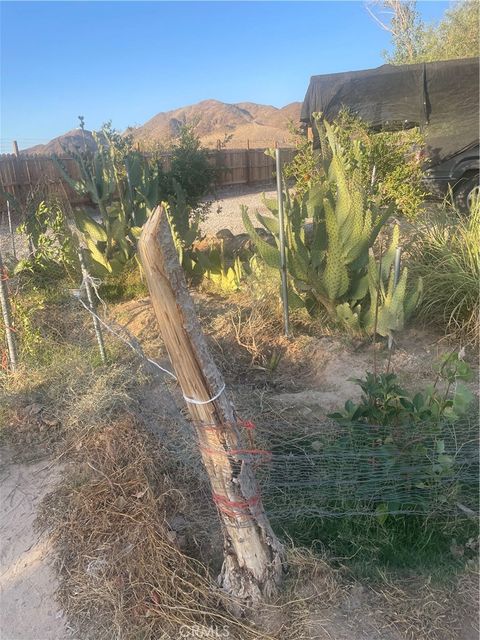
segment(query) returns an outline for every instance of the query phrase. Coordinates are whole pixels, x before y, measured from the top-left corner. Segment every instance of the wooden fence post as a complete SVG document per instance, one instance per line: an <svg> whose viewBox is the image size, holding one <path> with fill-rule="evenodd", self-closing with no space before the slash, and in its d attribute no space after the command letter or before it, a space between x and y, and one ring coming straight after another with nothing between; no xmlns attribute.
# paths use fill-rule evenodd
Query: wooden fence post
<svg viewBox="0 0 480 640"><path fill-rule="evenodd" d="M10 367L13 372L17 370L17 354L15 340L12 328L12 320L7 281L7 274L3 264L2 256L0 251L0 305L4 323L6 340Z"/></svg>
<svg viewBox="0 0 480 640"><path fill-rule="evenodd" d="M160 205L146 223L139 241L139 252L160 331L188 407L199 443L200 452L211 483L213 498L218 508L223 526L225 545L224 561L219 581L225 591L239 598L247 605L253 605L275 594L281 581L284 567L283 547L273 532L263 508L255 475L253 461L262 453L245 444L245 430L237 418L234 408L224 391L224 382L212 358L201 330L172 239L170 226L164 210Z"/></svg>

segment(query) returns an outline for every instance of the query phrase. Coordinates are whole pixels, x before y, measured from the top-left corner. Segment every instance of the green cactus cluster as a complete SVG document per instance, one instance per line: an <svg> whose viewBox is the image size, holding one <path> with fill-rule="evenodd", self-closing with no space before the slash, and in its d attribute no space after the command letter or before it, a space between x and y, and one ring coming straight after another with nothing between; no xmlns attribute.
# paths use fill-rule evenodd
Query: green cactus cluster
<svg viewBox="0 0 480 640"><path fill-rule="evenodd" d="M394 280L393 263L399 240L398 227L394 228L390 245L378 267L373 252L379 233L391 215L392 209L381 209L378 200L372 196L363 182L360 170L347 159L332 128L325 121L321 138L323 146L328 145L328 149L322 154L325 159L325 178L301 196L293 196L284 188L286 253L289 281L289 305L296 307L305 306L312 314L321 307L336 321L340 322L353 331L377 332L384 336L401 328L419 301L421 294L421 280L411 292L408 287L408 271L404 269L397 284ZM272 234L276 244L267 242L255 230L246 207L242 208L243 221L259 255L270 268L280 269L278 206L276 202L265 200L265 204L273 216L255 215L260 224Z"/></svg>
<svg viewBox="0 0 480 640"><path fill-rule="evenodd" d="M136 243L143 225L153 209L161 202L168 203L169 218L182 262L188 272L191 267L191 245L198 236L200 219L205 215L206 205L201 203L204 192L210 188L214 173L191 127L182 131L182 136L172 150L171 169L165 172L160 158L133 150L131 138L118 134L107 122L99 134L93 134L96 144L94 152L85 148L76 152L69 152L76 162L81 179L72 179L59 158L55 160L66 182L79 194L88 195L95 209L95 214L85 208L76 210L74 214L75 225L86 245L86 256L91 271L97 275L118 274L136 254Z"/></svg>
<svg viewBox="0 0 480 640"><path fill-rule="evenodd" d="M115 147L102 137L98 137L96 152L72 152L80 172L80 180L72 179L59 159L54 158L66 182L79 194L89 196L96 210L95 215L85 209L78 209L73 212L75 225L84 239L90 269L97 275L118 274L133 257L136 251L136 242L151 208L158 204L158 181L155 167L150 166L146 160L137 153L131 152L119 158Z"/></svg>

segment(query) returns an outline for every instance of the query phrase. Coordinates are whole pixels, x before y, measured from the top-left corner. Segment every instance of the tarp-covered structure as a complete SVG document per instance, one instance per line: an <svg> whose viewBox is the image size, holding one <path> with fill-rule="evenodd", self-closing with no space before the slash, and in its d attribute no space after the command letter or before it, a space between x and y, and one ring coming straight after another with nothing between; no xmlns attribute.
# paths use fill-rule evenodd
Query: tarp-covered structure
<svg viewBox="0 0 480 640"><path fill-rule="evenodd" d="M322 75L312 77L302 107L301 120L311 126L313 113L320 112L329 121L333 120L343 107L361 118L375 130L392 130L417 126L425 130L427 141L427 151L432 163L436 164L469 147L479 143L479 58L454 60L396 66L387 64L374 69Z"/></svg>

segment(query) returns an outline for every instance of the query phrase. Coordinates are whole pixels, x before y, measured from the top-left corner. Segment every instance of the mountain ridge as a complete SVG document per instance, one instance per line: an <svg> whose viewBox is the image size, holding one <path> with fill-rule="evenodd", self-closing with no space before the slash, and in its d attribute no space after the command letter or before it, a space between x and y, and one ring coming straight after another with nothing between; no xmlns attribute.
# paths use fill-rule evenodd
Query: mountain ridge
<svg viewBox="0 0 480 640"><path fill-rule="evenodd" d="M213 99L208 99L195 104L164 112L159 112L140 126L127 128L126 133L132 135L133 139L141 148L147 149L169 144L178 134L182 125L186 123L195 125L195 131L206 148L215 148L219 142L227 148L272 146L276 143L287 145L292 144L292 137L288 129L288 123L291 119L298 125L300 114L301 102L293 102L282 108L250 102L226 103ZM87 130L74 129L43 144L28 148L20 152L26 155L39 155L60 154L65 150L82 149L84 144L90 149L96 148L92 133Z"/></svg>

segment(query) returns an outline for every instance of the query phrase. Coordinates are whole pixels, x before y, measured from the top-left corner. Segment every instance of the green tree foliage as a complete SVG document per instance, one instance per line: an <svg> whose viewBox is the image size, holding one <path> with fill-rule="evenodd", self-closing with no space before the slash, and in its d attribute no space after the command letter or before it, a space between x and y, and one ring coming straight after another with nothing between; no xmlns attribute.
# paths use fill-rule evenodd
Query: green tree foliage
<svg viewBox="0 0 480 640"><path fill-rule="evenodd" d="M424 60L429 61L471 57L479 56L479 7L478 0L464 0L455 3L451 8L446 11L445 16L437 26L433 25L427 26L423 34L424 46Z"/></svg>
<svg viewBox="0 0 480 640"><path fill-rule="evenodd" d="M392 64L407 64L478 56L479 50L479 9L478 0L460 0L447 10L443 18L436 24L425 24L420 17L415 0L382 0L368 4L367 9L378 24L392 34L393 51L384 53L385 59Z"/></svg>

